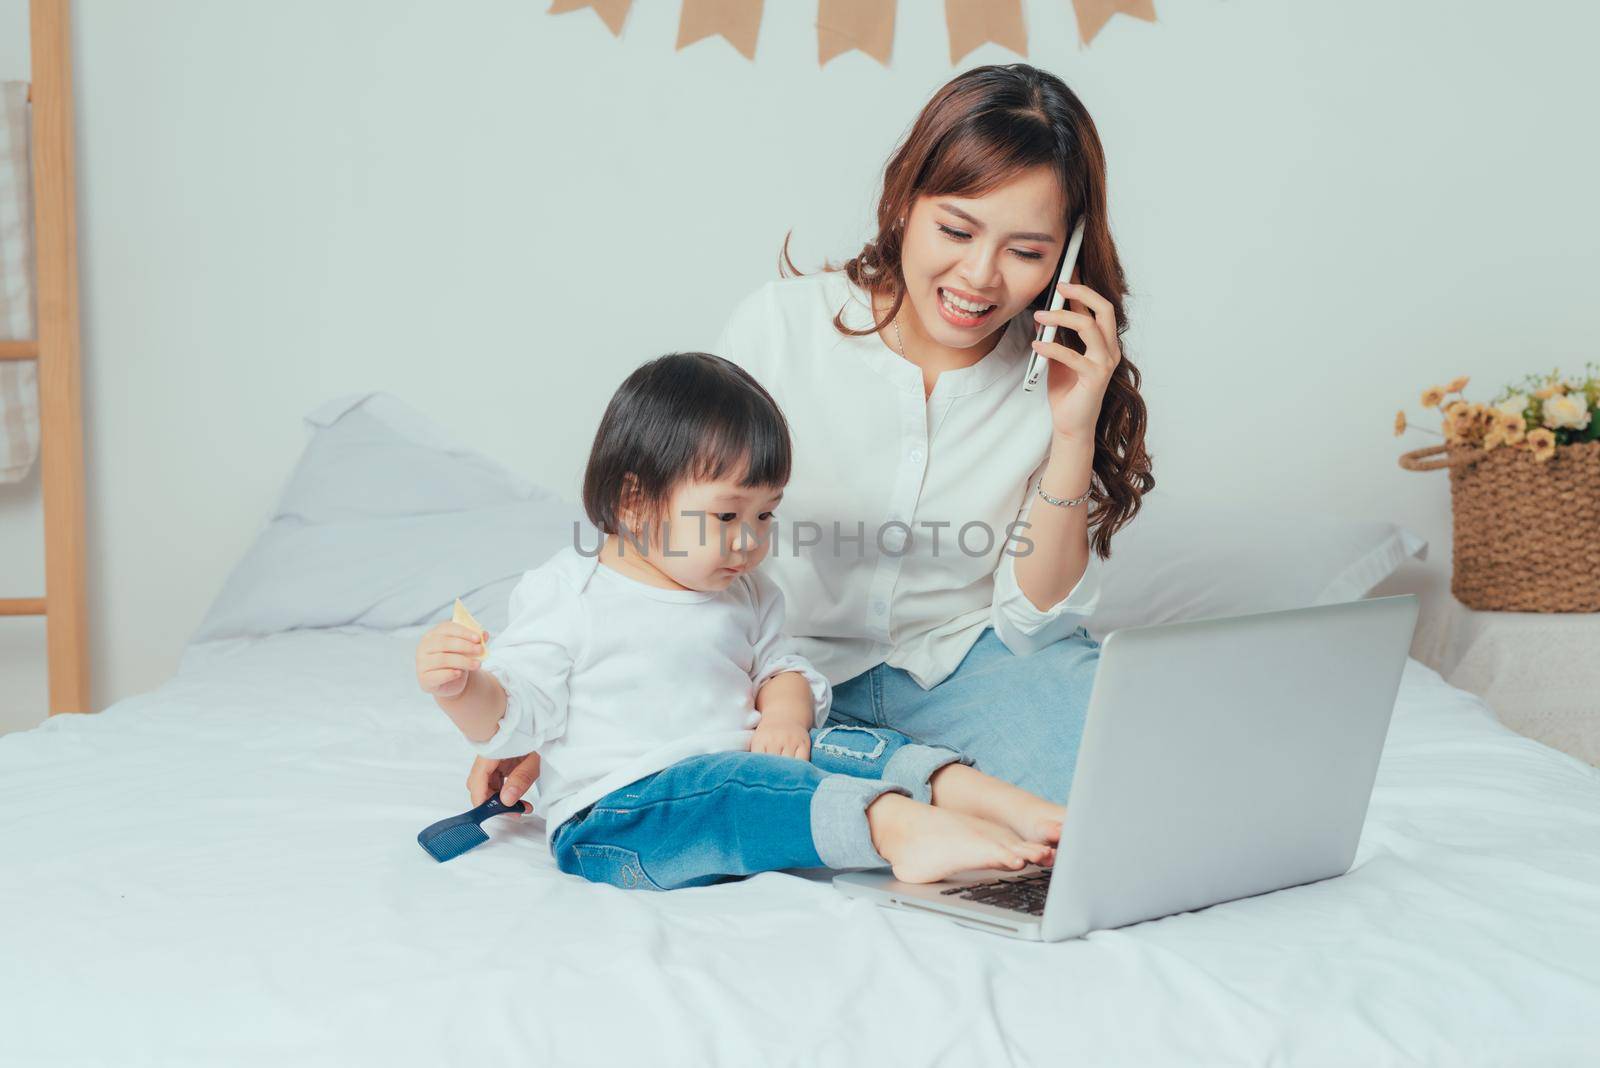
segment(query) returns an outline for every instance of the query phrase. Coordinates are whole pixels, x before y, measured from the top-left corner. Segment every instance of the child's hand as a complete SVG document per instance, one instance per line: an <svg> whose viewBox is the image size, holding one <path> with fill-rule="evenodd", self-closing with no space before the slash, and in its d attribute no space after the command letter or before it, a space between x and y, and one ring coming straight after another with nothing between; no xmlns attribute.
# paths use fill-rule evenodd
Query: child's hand
<svg viewBox="0 0 1600 1068"><path fill-rule="evenodd" d="M769 753L809 761L810 734L808 730L798 725L774 721L771 716L765 716L755 729L751 742L750 751L754 753Z"/></svg>
<svg viewBox="0 0 1600 1068"><path fill-rule="evenodd" d="M541 768L541 761L537 752L525 756L499 759L480 757L475 759L467 781L471 808L480 805L497 792L503 805L514 809L536 780Z"/></svg>
<svg viewBox="0 0 1600 1068"><path fill-rule="evenodd" d="M416 654L417 681L423 691L437 698L456 698L466 689L470 680L469 672L478 670L488 637L487 632L481 635L456 622L443 622L432 628L420 639Z"/></svg>

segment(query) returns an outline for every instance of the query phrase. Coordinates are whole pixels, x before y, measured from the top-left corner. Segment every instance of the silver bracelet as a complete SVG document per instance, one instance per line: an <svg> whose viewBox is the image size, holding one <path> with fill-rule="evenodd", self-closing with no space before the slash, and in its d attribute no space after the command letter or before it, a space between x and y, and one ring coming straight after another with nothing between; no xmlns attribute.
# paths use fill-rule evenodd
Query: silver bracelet
<svg viewBox="0 0 1600 1068"><path fill-rule="evenodd" d="M1086 491L1083 495L1070 499L1057 498L1046 493L1041 486L1038 490L1038 495L1048 503L1060 507L1069 507L1082 504L1090 498L1090 491Z"/></svg>

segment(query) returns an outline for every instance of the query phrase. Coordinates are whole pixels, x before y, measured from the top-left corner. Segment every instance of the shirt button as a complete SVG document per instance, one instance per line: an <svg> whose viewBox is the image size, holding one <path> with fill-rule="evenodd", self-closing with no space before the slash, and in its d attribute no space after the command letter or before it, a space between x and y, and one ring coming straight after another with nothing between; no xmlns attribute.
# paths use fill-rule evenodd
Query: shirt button
<svg viewBox="0 0 1600 1068"><path fill-rule="evenodd" d="M924 457L923 449L915 448L909 452L909 458L912 463L921 463Z"/></svg>
<svg viewBox="0 0 1600 1068"><path fill-rule="evenodd" d="M872 606L874 613L880 616L885 614L887 610L887 606L885 602L881 600L874 602Z"/></svg>

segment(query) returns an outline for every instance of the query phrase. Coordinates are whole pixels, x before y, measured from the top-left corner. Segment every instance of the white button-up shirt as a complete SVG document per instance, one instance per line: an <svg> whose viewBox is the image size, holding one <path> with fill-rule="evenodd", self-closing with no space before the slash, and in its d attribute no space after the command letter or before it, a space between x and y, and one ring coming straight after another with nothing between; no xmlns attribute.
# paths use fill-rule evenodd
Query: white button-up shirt
<svg viewBox="0 0 1600 1068"><path fill-rule="evenodd" d="M1076 588L1046 611L1034 606L1017 585L1013 561L1032 545L1014 523L1026 521L1048 458L1052 426L1045 389L1021 390L1034 327L1025 314L1014 319L995 348L976 364L940 373L929 396L919 367L887 348L879 336L844 337L831 322L840 309L851 328L871 327L870 298L838 271L770 282L739 303L713 351L745 368L774 396L789 423L794 445L794 471L777 514L774 545L764 567L785 594L788 630L800 652L836 685L886 661L930 689L953 671L988 625L1014 654L1025 655L1074 632L1099 602L1100 559L1093 553Z"/></svg>

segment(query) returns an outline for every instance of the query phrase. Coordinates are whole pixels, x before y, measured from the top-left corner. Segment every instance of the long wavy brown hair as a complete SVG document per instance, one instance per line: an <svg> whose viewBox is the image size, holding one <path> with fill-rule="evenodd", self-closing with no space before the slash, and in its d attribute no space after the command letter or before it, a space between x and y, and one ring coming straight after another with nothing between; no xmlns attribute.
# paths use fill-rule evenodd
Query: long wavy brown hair
<svg viewBox="0 0 1600 1068"><path fill-rule="evenodd" d="M918 197L943 195L969 198L982 196L1032 168L1045 165L1060 176L1069 221L1086 214L1085 236L1078 265L1079 279L1114 305L1119 340L1128 325L1124 304L1128 289L1109 226L1104 152L1093 121L1077 96L1058 77L1024 63L976 67L957 76L933 96L888 162L877 212L878 233L856 256L839 265L824 263L824 271L842 270L858 287L888 301L888 312L869 329L855 330L845 325L842 307L832 322L843 335L863 336L883 330L897 315L905 298L901 260L903 223ZM1092 551L1108 559L1112 535L1132 520L1155 483L1145 442L1147 410L1139 392L1141 373L1124 353L1107 387L1098 418L1088 521ZM791 259L787 235L780 254L780 275L801 275ZM1057 338L1081 353L1083 347L1075 332L1063 330Z"/></svg>

